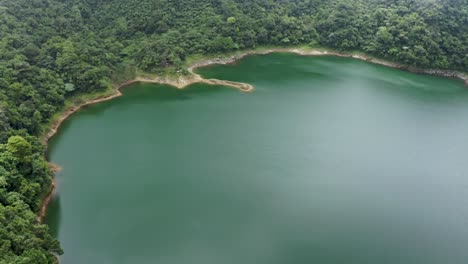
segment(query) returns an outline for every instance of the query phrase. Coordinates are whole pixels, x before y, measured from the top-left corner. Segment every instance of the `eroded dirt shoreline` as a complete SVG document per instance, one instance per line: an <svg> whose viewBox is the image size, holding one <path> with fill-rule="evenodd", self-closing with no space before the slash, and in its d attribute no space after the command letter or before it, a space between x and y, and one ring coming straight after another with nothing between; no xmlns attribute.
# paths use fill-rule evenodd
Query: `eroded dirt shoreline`
<svg viewBox="0 0 468 264"><path fill-rule="evenodd" d="M255 89L252 85L245 83L214 79L206 79L193 71L197 68L220 64L231 64L247 56L254 55L263 55L278 52L282 52L293 53L304 56L332 56L352 58L363 60L371 63L421 74L427 74L451 78L461 79L468 88L468 76L460 72L447 70L425 69L409 67L396 63L373 58L368 56L348 53L343 53L310 49L292 48L275 48L271 49L258 51L254 50L245 52L241 54L222 58L210 59L200 61L195 63L188 67L189 76L170 77L158 76L152 78L148 77L137 77L114 87L113 92L106 96L93 99L73 106L63 111L59 118L53 122L49 131L43 138L43 142L47 145L51 138L55 135L63 122L74 113L87 106L114 99L122 95L121 89L131 84L139 82L165 84L181 89L195 83L204 83L212 85L221 85L235 88L245 92L250 92ZM57 187L55 179L48 194L45 198L38 214L38 221L42 222L47 211L48 206L51 201ZM55 173L57 171L52 168Z"/></svg>
<svg viewBox="0 0 468 264"><path fill-rule="evenodd" d="M50 203L53 197L57 187L55 177L54 179L53 177L51 186L43 202L43 205L40 210L38 214L38 220L41 224L46 214L48 206Z"/></svg>

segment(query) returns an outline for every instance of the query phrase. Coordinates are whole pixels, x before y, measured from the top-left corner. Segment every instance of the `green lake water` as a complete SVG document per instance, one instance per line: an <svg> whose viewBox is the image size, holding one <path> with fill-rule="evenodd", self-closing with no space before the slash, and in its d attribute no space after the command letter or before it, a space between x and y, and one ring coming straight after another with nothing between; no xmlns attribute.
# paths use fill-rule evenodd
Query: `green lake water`
<svg viewBox="0 0 468 264"><path fill-rule="evenodd" d="M64 168L57 176L58 192L49 209L47 220L66 253L60 258L63 264L122 264L145 263L182 264L468 264L468 91L460 81L409 73L350 59L331 57L302 57L290 54L273 54L265 56L252 56L229 66L214 66L197 70L205 77L252 83L256 89L253 93L244 93L232 88L196 84L181 91L164 85L138 84L124 89L125 96L84 109L65 122L50 144L49 159Z"/></svg>

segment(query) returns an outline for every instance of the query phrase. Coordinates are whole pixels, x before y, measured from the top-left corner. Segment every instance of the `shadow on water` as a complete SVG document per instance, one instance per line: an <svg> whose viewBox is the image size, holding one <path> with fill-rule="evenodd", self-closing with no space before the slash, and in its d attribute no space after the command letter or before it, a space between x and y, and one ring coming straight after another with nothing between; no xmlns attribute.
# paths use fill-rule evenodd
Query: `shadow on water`
<svg viewBox="0 0 468 264"><path fill-rule="evenodd" d="M221 93L227 90L233 90L232 88L215 85L208 85L201 83L196 83L182 89L178 89L174 87L166 85L155 84L147 83L139 83L127 88L123 89L123 95L132 98L138 98L137 103L149 101L150 102L154 102L183 101L190 100L196 96L212 95L214 93Z"/></svg>
<svg viewBox="0 0 468 264"><path fill-rule="evenodd" d="M151 104L156 102L161 103L189 101L195 97L206 96L210 96L217 94L229 92L233 93L237 93L241 92L233 88L216 85L208 85L201 83L195 83L183 89L178 89L168 85L149 83L136 83L122 90L123 96L106 102L88 106L85 106L62 123L57 134L48 142L48 149L53 149L59 140L57 139L72 126L72 120L76 118L87 116L91 117L102 114L106 111L113 107L122 107L121 100L127 100L132 102L132 104ZM46 157L50 161L50 152L47 150Z"/></svg>
<svg viewBox="0 0 468 264"><path fill-rule="evenodd" d="M328 56L321 56L311 57L288 53L276 53L267 55L255 55L247 57L233 64L223 65L214 65L197 69L196 72L206 78L215 78L257 84L261 84L263 79L288 86L314 79L314 83L320 80L340 81L345 85L352 81L360 80L372 83L374 87L383 89L390 93L403 93L412 97L422 96L426 99L438 100L441 95L444 101L447 97L460 97L460 93L468 89L464 88L462 80L443 78L425 74L416 74L406 71L368 63L357 59Z"/></svg>
<svg viewBox="0 0 468 264"><path fill-rule="evenodd" d="M44 220L44 223L48 225L50 229L49 229L51 234L55 237L58 237L59 233L59 229L61 221L61 212L60 197L57 193L52 199L49 205L48 210L46 216Z"/></svg>
<svg viewBox="0 0 468 264"><path fill-rule="evenodd" d="M66 119L60 126L56 134L51 138L50 139L47 144L47 150L45 154L47 160L50 161L51 157L49 156L51 155L51 151L58 143L58 138L60 138L61 134L62 134L69 129L72 123L71 121L76 117L76 112L75 114ZM83 111L85 109L84 107Z"/></svg>
<svg viewBox="0 0 468 264"><path fill-rule="evenodd" d="M114 107L122 107L121 100L125 100L132 103L141 105L159 103L168 103L190 101L196 97L211 96L217 94L229 92L234 93L241 93L238 90L228 87L216 85L208 85L200 83L196 83L182 89L178 89L173 86L150 83L137 83L125 88L122 90L123 96L104 103L89 106L79 111L79 116L92 116L101 114ZM67 128L66 124L63 128Z"/></svg>

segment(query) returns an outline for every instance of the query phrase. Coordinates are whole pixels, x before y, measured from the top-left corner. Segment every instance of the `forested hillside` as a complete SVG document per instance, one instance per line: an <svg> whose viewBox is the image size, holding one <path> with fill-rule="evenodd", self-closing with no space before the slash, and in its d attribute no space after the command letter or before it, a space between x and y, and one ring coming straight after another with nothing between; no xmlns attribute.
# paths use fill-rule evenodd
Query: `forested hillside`
<svg viewBox="0 0 468 264"><path fill-rule="evenodd" d="M153 73L182 70L186 57L192 54L212 54L267 45L283 46L306 45L345 51L358 51L411 66L468 71L468 0L208 0L0 0L0 263L50 263L54 261L53 254L62 254L59 244L48 234L46 226L39 224L35 215L51 183L51 172L44 158L45 148L40 138L52 116L63 108L65 101L72 96L103 90L135 74L135 70Z"/></svg>

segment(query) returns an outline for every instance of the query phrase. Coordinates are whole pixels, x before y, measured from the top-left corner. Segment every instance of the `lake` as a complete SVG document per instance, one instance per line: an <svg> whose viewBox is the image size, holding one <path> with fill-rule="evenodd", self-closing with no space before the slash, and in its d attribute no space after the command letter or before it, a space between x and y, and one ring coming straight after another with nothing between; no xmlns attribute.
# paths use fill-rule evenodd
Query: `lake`
<svg viewBox="0 0 468 264"><path fill-rule="evenodd" d="M50 206L46 220L61 243L65 252L60 263L128 264L132 263L195 264L289 264L297 263L344 264L378 263L383 264L468 264L468 91L460 81L425 75L417 75L348 58L326 57L303 57L291 54L278 53L262 56L250 56L232 65L206 67L196 70L204 77L251 83L256 91L248 93L225 87L196 84L182 90L156 84L136 84L126 88L121 98L85 108L66 121L50 144L48 159L64 168L56 175L58 191Z"/></svg>

